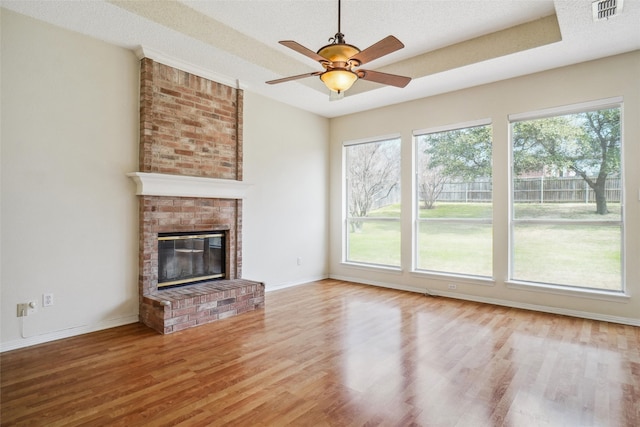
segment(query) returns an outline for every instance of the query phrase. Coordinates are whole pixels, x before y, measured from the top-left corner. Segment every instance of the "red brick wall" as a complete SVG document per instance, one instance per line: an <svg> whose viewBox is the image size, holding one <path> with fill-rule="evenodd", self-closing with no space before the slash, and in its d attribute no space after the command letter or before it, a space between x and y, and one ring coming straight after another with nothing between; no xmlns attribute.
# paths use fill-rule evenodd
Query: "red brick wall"
<svg viewBox="0 0 640 427"><path fill-rule="evenodd" d="M226 279L237 279L241 277L242 260L241 249L241 216L242 200L151 196L141 196L139 210L141 228L139 245L140 285L140 296L147 295L153 293L157 290L158 277L158 244L157 239L158 233L169 232L227 230L226 242L227 264L225 265Z"/></svg>
<svg viewBox="0 0 640 427"><path fill-rule="evenodd" d="M242 201L234 199L152 196L141 196L139 208L140 234L139 268L140 320L162 333L168 333L263 306L264 284L240 280L242 267ZM141 172L238 180L242 180L242 125L243 91L144 58L141 62L140 101L140 154L139 167ZM157 235L162 232L212 231L226 230L227 260L225 281L193 285L173 290L158 292ZM220 293L218 287L224 288L226 293Z"/></svg>
<svg viewBox="0 0 640 427"><path fill-rule="evenodd" d="M150 172L214 178L242 180L242 125L243 91L144 58L141 62L141 85L140 106L141 130L139 166L141 172Z"/></svg>
<svg viewBox="0 0 640 427"><path fill-rule="evenodd" d="M140 312L141 322L163 334L167 334L237 315L264 307L264 283L238 279L221 282L212 282L202 285L166 290L156 294L143 297Z"/></svg>
<svg viewBox="0 0 640 427"><path fill-rule="evenodd" d="M144 57L141 61L140 99L140 171L168 174L238 180L242 180L242 123L243 91L230 87L154 61ZM192 198L184 197L143 196L140 200L140 292L142 296L157 290L157 233L164 232L228 230L227 241L228 264L226 268L227 279L241 278L241 243L242 211L241 200Z"/></svg>

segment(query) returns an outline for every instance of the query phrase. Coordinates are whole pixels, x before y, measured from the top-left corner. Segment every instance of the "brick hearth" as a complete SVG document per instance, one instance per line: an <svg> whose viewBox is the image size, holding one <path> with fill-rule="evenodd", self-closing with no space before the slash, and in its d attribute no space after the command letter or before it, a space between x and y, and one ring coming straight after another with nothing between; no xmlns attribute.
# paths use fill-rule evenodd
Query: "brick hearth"
<svg viewBox="0 0 640 427"><path fill-rule="evenodd" d="M232 316L264 306L264 283L241 279L242 265L242 200L238 198L216 198L175 195L146 195L142 193L139 200L140 239L139 264L140 272L139 279L140 321L161 333L169 333ZM240 90L143 58L141 62L140 147L140 172L238 181L242 181L242 118L243 94ZM158 288L158 233L193 231L223 231L227 233L225 279L160 290Z"/></svg>
<svg viewBox="0 0 640 427"><path fill-rule="evenodd" d="M167 334L173 332L237 315L264 306L264 287L262 283L240 279L206 283L171 289L163 290L157 293L144 295L142 300L140 316L143 323L162 333Z"/></svg>

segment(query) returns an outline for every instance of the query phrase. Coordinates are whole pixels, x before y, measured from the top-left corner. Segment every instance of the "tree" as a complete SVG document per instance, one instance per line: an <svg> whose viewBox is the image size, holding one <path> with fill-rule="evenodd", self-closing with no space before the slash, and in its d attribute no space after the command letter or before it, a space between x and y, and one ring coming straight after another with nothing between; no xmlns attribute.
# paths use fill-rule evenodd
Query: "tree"
<svg viewBox="0 0 640 427"><path fill-rule="evenodd" d="M379 198L386 197L393 188L399 183L399 148L398 140L381 141L350 146L347 149L347 178L348 206L350 218L362 218L367 216L374 202ZM362 229L362 221L351 221L352 232Z"/></svg>
<svg viewBox="0 0 640 427"><path fill-rule="evenodd" d="M446 183L454 179L472 181L482 177L491 177L491 126L478 126L478 127L466 128L422 135L419 144L419 165L418 169L419 179L419 191L427 209L433 208L434 203Z"/></svg>
<svg viewBox="0 0 640 427"><path fill-rule="evenodd" d="M559 177L568 170L582 178L594 192L596 201L596 213L603 215L608 213L605 186L608 177L620 172L620 108L612 108L567 115L517 122L513 125L513 148L514 174L518 176L525 172L538 172L550 170ZM429 156L429 169L440 170L442 174L451 179L455 178L473 180L491 175L491 128L486 126L422 135L426 147L423 152Z"/></svg>
<svg viewBox="0 0 640 427"><path fill-rule="evenodd" d="M594 191L596 200L597 213L603 215L608 212L605 187L608 176L620 172L620 109L610 109L584 113L583 124L584 135L581 145L583 149L583 156L576 157L571 167L577 174L583 178ZM595 181L589 177L589 172L598 168Z"/></svg>
<svg viewBox="0 0 640 427"><path fill-rule="evenodd" d="M449 180L447 176L442 173L442 167L438 167L430 168L427 155L423 155L424 159L419 162L419 180L418 189L420 198L423 200L425 209L433 209L435 206L435 202L443 190L445 185Z"/></svg>
<svg viewBox="0 0 640 427"><path fill-rule="evenodd" d="M442 167L442 173L448 177L469 180L491 176L491 165L492 143L490 126L479 126L423 135L423 138L427 145L425 152L430 157L429 164L430 168Z"/></svg>
<svg viewBox="0 0 640 427"><path fill-rule="evenodd" d="M545 165L557 171L570 170L583 179L594 192L596 200L596 213L603 215L608 212L605 188L606 181L609 176L620 171L620 108L608 109L520 122L515 123L513 131L514 171L516 175L528 171L542 171Z"/></svg>

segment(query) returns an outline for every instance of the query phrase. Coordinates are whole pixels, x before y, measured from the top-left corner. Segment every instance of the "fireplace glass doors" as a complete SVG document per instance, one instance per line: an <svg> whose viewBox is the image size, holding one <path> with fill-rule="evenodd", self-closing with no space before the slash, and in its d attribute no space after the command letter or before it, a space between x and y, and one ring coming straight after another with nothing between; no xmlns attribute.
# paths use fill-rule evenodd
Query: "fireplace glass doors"
<svg viewBox="0 0 640 427"><path fill-rule="evenodd" d="M225 278L225 232L206 232L204 233L192 233L182 234L176 233L158 234L158 288L181 285L208 280Z"/></svg>

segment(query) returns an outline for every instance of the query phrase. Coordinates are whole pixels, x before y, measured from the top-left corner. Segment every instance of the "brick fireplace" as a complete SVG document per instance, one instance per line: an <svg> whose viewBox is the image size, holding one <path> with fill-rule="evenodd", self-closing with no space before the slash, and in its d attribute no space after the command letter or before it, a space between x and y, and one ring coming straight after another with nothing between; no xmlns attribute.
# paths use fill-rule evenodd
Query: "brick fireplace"
<svg viewBox="0 0 640 427"><path fill-rule="evenodd" d="M246 186L242 182L242 120L243 94L241 90L160 63L148 58L141 58L140 102L140 143L139 172L128 174L136 182L139 199L139 311L140 321L161 333L170 333L264 307L264 284L242 279L242 200ZM203 232L208 231L225 232L225 278L158 290L158 233Z"/></svg>

